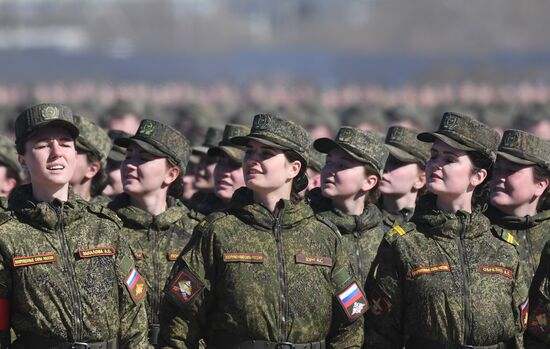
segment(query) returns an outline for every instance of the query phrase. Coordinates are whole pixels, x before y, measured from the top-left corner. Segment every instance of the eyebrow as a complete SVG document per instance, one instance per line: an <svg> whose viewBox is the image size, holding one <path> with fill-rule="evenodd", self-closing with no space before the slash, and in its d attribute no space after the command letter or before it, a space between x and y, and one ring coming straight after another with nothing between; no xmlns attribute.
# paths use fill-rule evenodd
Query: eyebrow
<svg viewBox="0 0 550 349"><path fill-rule="evenodd" d="M448 155L452 155L456 157L459 157L459 155L451 151L445 150L446 151L442 151L442 153ZM436 149L431 149L431 152L439 153L440 152Z"/></svg>

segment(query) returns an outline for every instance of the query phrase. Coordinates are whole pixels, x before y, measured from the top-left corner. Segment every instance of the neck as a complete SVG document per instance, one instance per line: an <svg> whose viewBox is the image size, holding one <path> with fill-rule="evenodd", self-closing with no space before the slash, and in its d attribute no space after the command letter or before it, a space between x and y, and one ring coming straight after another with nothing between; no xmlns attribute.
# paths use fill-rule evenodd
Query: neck
<svg viewBox="0 0 550 349"><path fill-rule="evenodd" d="M473 192L467 192L457 196L452 196L452 197L441 195L437 195L436 207L442 211L452 213L454 213L460 210L465 211L471 214L472 208L472 200Z"/></svg>
<svg viewBox="0 0 550 349"><path fill-rule="evenodd" d="M536 202L532 202L526 203L522 205L514 207L495 207L504 213L511 216L522 217L529 216L533 216L537 214L537 208L538 200L534 201Z"/></svg>
<svg viewBox="0 0 550 349"><path fill-rule="evenodd" d="M161 190L153 193L149 193L145 195L133 196L129 193L130 199L130 203L134 206L154 216L156 216L166 211L167 207L167 191Z"/></svg>
<svg viewBox="0 0 550 349"><path fill-rule="evenodd" d="M403 195L383 195L383 207L386 211L395 213L401 211L402 209L415 207L416 204L417 194L416 192L410 192Z"/></svg>
<svg viewBox="0 0 550 349"><path fill-rule="evenodd" d="M332 199L332 202L335 208L341 210L344 214L349 215L360 215L363 213L365 206L365 194L359 194L359 193L351 197L342 199L338 198Z"/></svg>
<svg viewBox="0 0 550 349"><path fill-rule="evenodd" d="M69 192L69 183L62 185L54 187L47 187L36 184L32 184L33 196L37 201L42 202L51 202L55 199L62 201L67 201Z"/></svg>
<svg viewBox="0 0 550 349"><path fill-rule="evenodd" d="M86 182L78 184L72 186L73 190L74 193L79 196L86 201L90 201L92 197L91 196L91 183L90 181L86 181Z"/></svg>
<svg viewBox="0 0 550 349"><path fill-rule="evenodd" d="M286 200L290 200L291 190L291 186L285 186L269 193L263 193L254 191L254 201L259 203L266 207L271 213L274 213L277 204L281 199Z"/></svg>

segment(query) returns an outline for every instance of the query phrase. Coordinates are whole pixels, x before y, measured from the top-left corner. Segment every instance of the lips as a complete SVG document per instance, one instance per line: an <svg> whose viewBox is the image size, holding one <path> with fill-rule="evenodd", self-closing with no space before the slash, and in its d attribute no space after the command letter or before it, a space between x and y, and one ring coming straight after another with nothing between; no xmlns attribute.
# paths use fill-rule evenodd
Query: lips
<svg viewBox="0 0 550 349"><path fill-rule="evenodd" d="M52 170L54 171L58 170L62 170L66 167L65 166L58 164L54 164L52 165L48 165L47 168L48 170Z"/></svg>
<svg viewBox="0 0 550 349"><path fill-rule="evenodd" d="M435 173L433 173L430 175L430 179L441 179L443 178Z"/></svg>

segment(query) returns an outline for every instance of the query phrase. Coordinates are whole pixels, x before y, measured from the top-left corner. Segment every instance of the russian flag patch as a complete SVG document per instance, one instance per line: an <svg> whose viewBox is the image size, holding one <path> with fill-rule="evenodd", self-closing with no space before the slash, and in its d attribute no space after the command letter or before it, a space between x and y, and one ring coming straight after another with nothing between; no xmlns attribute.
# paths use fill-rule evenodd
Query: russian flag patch
<svg viewBox="0 0 550 349"><path fill-rule="evenodd" d="M519 306L520 312L520 317L522 328L524 329L526 328L528 323L529 304L529 300L528 298Z"/></svg>
<svg viewBox="0 0 550 349"><path fill-rule="evenodd" d="M360 316L367 311L368 307L368 302L363 292L356 282L351 284L351 285L338 295L338 299L346 314L350 320L354 320Z"/></svg>
<svg viewBox="0 0 550 349"><path fill-rule="evenodd" d="M125 280L125 285L131 296L134 302L137 303L145 296L147 290L147 286L143 277L139 274L135 268L132 268L129 273Z"/></svg>

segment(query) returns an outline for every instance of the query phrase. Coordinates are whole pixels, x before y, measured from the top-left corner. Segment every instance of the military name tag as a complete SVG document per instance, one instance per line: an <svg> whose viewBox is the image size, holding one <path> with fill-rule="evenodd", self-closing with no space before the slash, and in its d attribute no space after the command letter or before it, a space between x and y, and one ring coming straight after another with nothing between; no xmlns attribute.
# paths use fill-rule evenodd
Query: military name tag
<svg viewBox="0 0 550 349"><path fill-rule="evenodd" d="M167 252L167 260L170 261L175 261L177 260L179 256L179 252L175 251L169 251L171 252Z"/></svg>
<svg viewBox="0 0 550 349"><path fill-rule="evenodd" d="M500 275L505 277L509 279L513 279L513 271L509 269L499 266L481 266L480 265L479 270L481 274L491 274Z"/></svg>
<svg viewBox="0 0 550 349"><path fill-rule="evenodd" d="M333 261L331 258L327 257L314 256L310 256L299 254L295 256L296 263L302 264L313 265L318 265L332 267L333 265Z"/></svg>
<svg viewBox="0 0 550 349"><path fill-rule="evenodd" d="M439 265L424 266L420 266L413 269L410 274L412 278L415 278L421 275L427 275L442 272L451 272L451 268L449 264L437 264Z"/></svg>
<svg viewBox="0 0 550 349"><path fill-rule="evenodd" d="M360 316L368 310L368 303L366 298L362 291L359 287L356 282L355 282L346 289L338 295L338 299L346 314L350 320L354 320Z"/></svg>
<svg viewBox="0 0 550 349"><path fill-rule="evenodd" d="M116 251L114 247L110 246L105 246L107 247L97 247L85 249L79 249L78 252L80 258L90 258L102 256L114 256Z"/></svg>
<svg viewBox="0 0 550 349"><path fill-rule="evenodd" d="M13 257L12 262L14 267L20 267L34 265L38 264L51 263L56 262L57 258L55 253L45 253L47 254L42 254L27 256Z"/></svg>
<svg viewBox="0 0 550 349"><path fill-rule="evenodd" d="M147 286L143 277L139 274L135 268L132 268L129 273L125 280L125 284L134 302L137 303L145 296L147 290Z"/></svg>
<svg viewBox="0 0 550 349"><path fill-rule="evenodd" d="M224 262L235 262L256 263L264 263L265 257L263 253L225 253L224 252L223 257Z"/></svg>

